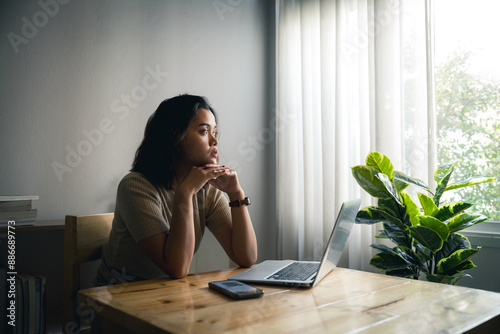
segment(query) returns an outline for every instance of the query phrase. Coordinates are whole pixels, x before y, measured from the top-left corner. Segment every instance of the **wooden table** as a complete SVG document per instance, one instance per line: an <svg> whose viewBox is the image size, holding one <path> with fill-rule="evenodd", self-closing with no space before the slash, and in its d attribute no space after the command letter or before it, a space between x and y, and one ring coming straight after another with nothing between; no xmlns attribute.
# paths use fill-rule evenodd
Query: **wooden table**
<svg viewBox="0 0 500 334"><path fill-rule="evenodd" d="M93 288L80 291L78 296L82 314L91 314L93 330L102 333L184 333L193 332L236 333L291 333L295 332L302 333L460 333L468 331L480 333L500 332L500 294L487 291L393 277L348 269L337 268L327 276L314 289L303 289L266 286L258 286L266 292L262 298L239 301L232 300L208 288L208 281L223 280L243 269L232 269L193 275L177 280L164 279Z"/></svg>

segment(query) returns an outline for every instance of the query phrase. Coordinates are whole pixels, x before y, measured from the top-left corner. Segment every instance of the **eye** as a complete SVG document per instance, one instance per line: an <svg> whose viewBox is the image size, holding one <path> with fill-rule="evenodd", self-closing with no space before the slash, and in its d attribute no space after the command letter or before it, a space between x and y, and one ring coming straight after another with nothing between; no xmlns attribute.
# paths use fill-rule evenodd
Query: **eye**
<svg viewBox="0 0 500 334"><path fill-rule="evenodd" d="M200 133L204 135L207 135L209 131L205 129L206 130L201 130Z"/></svg>

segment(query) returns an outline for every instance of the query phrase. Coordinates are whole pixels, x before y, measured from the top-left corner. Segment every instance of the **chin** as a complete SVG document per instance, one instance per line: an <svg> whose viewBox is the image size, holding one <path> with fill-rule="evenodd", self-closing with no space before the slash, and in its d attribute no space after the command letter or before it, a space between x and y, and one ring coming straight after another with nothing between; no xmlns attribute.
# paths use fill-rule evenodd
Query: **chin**
<svg viewBox="0 0 500 334"><path fill-rule="evenodd" d="M203 162L201 162L198 164L197 165L201 167L202 167L208 164L217 164L218 162L217 160L213 159L209 160L207 160Z"/></svg>

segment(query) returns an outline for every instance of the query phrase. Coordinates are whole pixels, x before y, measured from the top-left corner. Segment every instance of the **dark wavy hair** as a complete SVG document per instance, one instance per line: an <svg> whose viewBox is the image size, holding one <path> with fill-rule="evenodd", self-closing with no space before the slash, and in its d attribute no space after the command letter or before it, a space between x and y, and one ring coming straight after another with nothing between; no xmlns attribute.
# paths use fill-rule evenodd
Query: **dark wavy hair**
<svg viewBox="0 0 500 334"><path fill-rule="evenodd" d="M182 142L186 135L189 124L197 117L199 108L210 110L214 115L217 123L217 115L205 97L184 94L163 101L154 113L149 118L145 129L144 138L136 152L131 171L141 173L154 185L164 186L168 189L172 187L172 183L176 175L176 168L181 156L180 149Z"/></svg>

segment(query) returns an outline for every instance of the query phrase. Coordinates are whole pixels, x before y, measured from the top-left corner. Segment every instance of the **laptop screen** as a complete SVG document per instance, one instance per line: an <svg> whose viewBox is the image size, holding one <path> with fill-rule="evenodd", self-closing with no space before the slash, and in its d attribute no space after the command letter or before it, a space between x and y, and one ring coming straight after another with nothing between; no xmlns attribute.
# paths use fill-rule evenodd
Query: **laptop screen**
<svg viewBox="0 0 500 334"><path fill-rule="evenodd" d="M358 212L361 200L357 198L357 200L348 201L343 204L337 217L333 231L328 242L329 246L323 256L322 264L314 281L313 286L317 283L328 273L337 266L341 257L347 242ZM327 261L323 261L326 255Z"/></svg>

